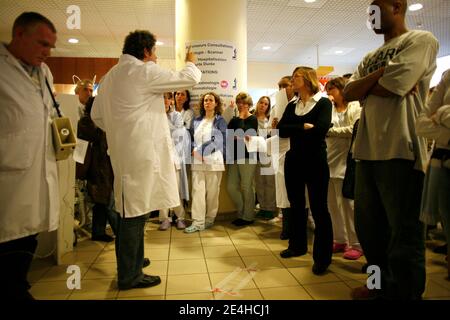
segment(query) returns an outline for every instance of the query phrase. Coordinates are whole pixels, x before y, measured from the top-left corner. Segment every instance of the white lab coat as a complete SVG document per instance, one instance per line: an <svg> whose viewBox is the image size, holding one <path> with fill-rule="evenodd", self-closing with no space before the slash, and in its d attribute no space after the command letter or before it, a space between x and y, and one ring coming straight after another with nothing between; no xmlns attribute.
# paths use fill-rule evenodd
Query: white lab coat
<svg viewBox="0 0 450 320"><path fill-rule="evenodd" d="M8 51L4 45L0 43L0 176L0 243L18 239L44 231L52 231L57 229L59 221L59 194L56 159L53 147L52 134L50 124L55 113L49 90L46 87L44 75L46 76L51 86L53 86L53 78L47 65L42 64L39 71L41 83L40 88L35 85L18 60Z"/></svg>
<svg viewBox="0 0 450 320"><path fill-rule="evenodd" d="M172 150L172 142L163 100L163 93L173 91L190 88L200 82L202 72L192 63L188 62L180 72L167 71L151 61L146 63L130 55L124 54L119 58L119 63L108 72L102 80L91 113L92 120L106 132L110 156L114 174L114 190L116 210L125 218L141 216L154 210L177 207L180 202L178 193L173 190L177 183Z"/></svg>

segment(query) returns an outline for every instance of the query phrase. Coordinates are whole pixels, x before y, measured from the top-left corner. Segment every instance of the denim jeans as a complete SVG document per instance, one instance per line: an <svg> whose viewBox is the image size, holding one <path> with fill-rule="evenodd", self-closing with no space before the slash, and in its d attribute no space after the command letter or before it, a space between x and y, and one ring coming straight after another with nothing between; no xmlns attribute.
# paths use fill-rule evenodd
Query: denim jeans
<svg viewBox="0 0 450 320"><path fill-rule="evenodd" d="M138 283L143 279L144 275L142 271L144 256L144 227L149 214L131 218L123 218L117 213L118 221L118 228L115 241L118 276L118 283L119 289L129 289Z"/></svg>
<svg viewBox="0 0 450 320"><path fill-rule="evenodd" d="M355 222L356 232L369 265L377 265L381 270L381 290L384 297L388 299L420 299L425 287L425 227L419 220L421 196L424 177L424 173L414 169L414 161L396 159L385 161L357 161L356 170L355 199Z"/></svg>

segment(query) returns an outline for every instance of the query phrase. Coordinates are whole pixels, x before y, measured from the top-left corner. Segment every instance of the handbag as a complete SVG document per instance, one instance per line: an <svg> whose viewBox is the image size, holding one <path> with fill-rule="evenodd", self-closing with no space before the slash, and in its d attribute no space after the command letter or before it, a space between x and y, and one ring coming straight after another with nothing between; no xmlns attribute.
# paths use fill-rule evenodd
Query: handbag
<svg viewBox="0 0 450 320"><path fill-rule="evenodd" d="M355 180L356 162L353 158L353 153L352 153L354 141L356 136L357 131L359 122L359 118L355 123L353 127L352 137L349 151L348 152L346 162L346 169L342 189L342 193L343 197L354 200L355 196Z"/></svg>

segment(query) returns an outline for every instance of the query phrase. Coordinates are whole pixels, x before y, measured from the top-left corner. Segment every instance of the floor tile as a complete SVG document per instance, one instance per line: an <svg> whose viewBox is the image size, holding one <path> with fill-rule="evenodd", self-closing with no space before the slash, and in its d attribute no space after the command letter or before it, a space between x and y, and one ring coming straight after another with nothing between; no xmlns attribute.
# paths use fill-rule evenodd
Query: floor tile
<svg viewBox="0 0 450 320"><path fill-rule="evenodd" d="M224 258L207 258L206 260L208 271L208 272L212 273L217 272L231 272L235 270L240 268L241 269L245 268L245 266L241 258L239 257L226 257Z"/></svg>
<svg viewBox="0 0 450 320"><path fill-rule="evenodd" d="M196 293L194 294L186 294L172 295L168 295L166 296L166 300L214 300L214 297L212 293Z"/></svg>
<svg viewBox="0 0 450 320"><path fill-rule="evenodd" d="M258 270L271 269L276 269L283 268L283 266L277 258L276 258L272 255L268 255L264 256L246 256L241 258L244 262L247 268L250 268Z"/></svg>
<svg viewBox="0 0 450 320"><path fill-rule="evenodd" d="M145 235L146 236L144 236L146 240L153 239L170 239L171 235L171 234L170 230L163 231L155 230L146 230Z"/></svg>
<svg viewBox="0 0 450 320"><path fill-rule="evenodd" d="M98 279L112 279L117 277L117 264L115 263L95 263L91 265L89 269L84 276L83 279L89 280Z"/></svg>
<svg viewBox="0 0 450 320"><path fill-rule="evenodd" d="M68 300L112 300L116 299L118 292L119 291L113 291L93 292L78 292L75 289L69 297Z"/></svg>
<svg viewBox="0 0 450 320"><path fill-rule="evenodd" d="M147 249L168 249L170 246L170 238L147 238L145 239L144 240L144 248Z"/></svg>
<svg viewBox="0 0 450 320"><path fill-rule="evenodd" d="M212 284L213 290L219 292L223 291L232 292L236 292L245 289L256 289L256 286L253 280L254 274L241 269L231 272L209 273L210 279Z"/></svg>
<svg viewBox="0 0 450 320"><path fill-rule="evenodd" d="M235 245L237 250L238 251L240 256L244 257L245 256L251 256L268 255L272 255L272 253L270 249L263 243L256 243L249 245L237 244Z"/></svg>
<svg viewBox="0 0 450 320"><path fill-rule="evenodd" d="M168 260L169 254L169 248L157 248L159 249L151 248L148 247L144 249L144 256L148 258L152 261L157 260Z"/></svg>
<svg viewBox="0 0 450 320"><path fill-rule="evenodd" d="M316 300L351 300L351 295L350 297L351 290L345 283L341 282L337 282L333 283L326 283L307 285L303 286L308 293Z"/></svg>
<svg viewBox="0 0 450 320"><path fill-rule="evenodd" d="M29 290L35 299L42 300L50 300L48 299L57 300L63 300L67 299L72 292L72 290L67 287L67 281L53 281L51 282L38 282L32 285L31 289Z"/></svg>
<svg viewBox="0 0 450 320"><path fill-rule="evenodd" d="M165 300L165 296L163 295L146 295L148 296L136 297L132 296L128 297L122 297L116 299L118 300Z"/></svg>
<svg viewBox="0 0 450 320"><path fill-rule="evenodd" d="M97 252L102 251L105 247L107 243L103 242L95 241L89 240L91 239L86 239L86 240L78 242L76 246L74 246L74 250L75 249L78 251L92 251ZM114 247L114 241L109 244L112 244Z"/></svg>
<svg viewBox="0 0 450 320"><path fill-rule="evenodd" d="M258 288L282 287L289 286L295 286L299 285L298 281L285 269L275 269L263 270L256 272L255 277L253 278Z"/></svg>
<svg viewBox="0 0 450 320"><path fill-rule="evenodd" d="M116 263L116 254L115 250L112 250L108 251L104 251L100 253L95 261L95 263Z"/></svg>
<svg viewBox="0 0 450 320"><path fill-rule="evenodd" d="M296 278L301 285L306 285L311 284L331 282L338 282L342 280L336 276L336 275L329 271L322 275L316 275L312 273L311 267L307 266L309 267L288 268L289 272Z"/></svg>
<svg viewBox="0 0 450 320"><path fill-rule="evenodd" d="M204 258L203 253L203 251L201 247L188 247L184 248L171 248L169 258L171 260L184 259L182 260L189 259L200 259Z"/></svg>
<svg viewBox="0 0 450 320"><path fill-rule="evenodd" d="M204 274L184 275L173 275L168 277L167 288L166 295L178 294L182 294L206 292L211 292L211 287L209 278L208 274Z"/></svg>
<svg viewBox="0 0 450 320"><path fill-rule="evenodd" d="M82 293L106 292L116 292L118 291L117 284L117 279L115 278L106 278L104 279L82 279L81 282L81 289L75 292Z"/></svg>
<svg viewBox="0 0 450 320"><path fill-rule="evenodd" d="M207 273L206 263L204 259L187 259L183 260L169 260L168 275L193 274L202 274Z"/></svg>
<svg viewBox="0 0 450 320"><path fill-rule="evenodd" d="M165 261L161 260L152 260L150 265L147 267L143 269L143 271L145 274L152 275L156 275L160 276L163 275L167 275L168 263L169 263L166 259Z"/></svg>
<svg viewBox="0 0 450 320"><path fill-rule="evenodd" d="M200 234L199 232L191 233L185 233L184 230L177 230L176 228L172 228L171 235L172 239L198 239L200 238Z"/></svg>
<svg viewBox="0 0 450 320"><path fill-rule="evenodd" d="M224 237L211 237L201 238L202 245L206 247L209 246L216 246L229 245L233 245L233 243L228 236Z"/></svg>
<svg viewBox="0 0 450 320"><path fill-rule="evenodd" d="M199 247L202 245L200 239L201 238L174 238L172 239L171 240L170 246L171 248L190 247Z"/></svg>
<svg viewBox="0 0 450 320"><path fill-rule="evenodd" d="M450 297L450 289L447 288L441 285L440 285L433 280L430 280L426 282L426 287L423 296L424 299L442 297Z"/></svg>
<svg viewBox="0 0 450 320"><path fill-rule="evenodd" d="M70 265L61 265L59 266L54 266L50 268L48 272L39 279L39 282L56 281L66 281L73 273L74 272L67 273L69 266ZM80 269L80 275L82 280L84 276L89 269L89 265L85 264L76 264Z"/></svg>
<svg viewBox="0 0 450 320"><path fill-rule="evenodd" d="M66 265L74 264L78 264L82 263L85 264L89 264L95 261L99 255L99 253L97 252L83 251L75 251L67 253L66 254L62 256L61 261L62 264L68 264Z"/></svg>
<svg viewBox="0 0 450 320"><path fill-rule="evenodd" d="M239 256L238 252L235 247L236 246L230 245L226 246L207 246L203 247L205 258L213 258L228 257Z"/></svg>
<svg viewBox="0 0 450 320"><path fill-rule="evenodd" d="M240 290L239 292L235 293L214 293L215 300L263 300L263 297L258 289L247 289L245 290Z"/></svg>

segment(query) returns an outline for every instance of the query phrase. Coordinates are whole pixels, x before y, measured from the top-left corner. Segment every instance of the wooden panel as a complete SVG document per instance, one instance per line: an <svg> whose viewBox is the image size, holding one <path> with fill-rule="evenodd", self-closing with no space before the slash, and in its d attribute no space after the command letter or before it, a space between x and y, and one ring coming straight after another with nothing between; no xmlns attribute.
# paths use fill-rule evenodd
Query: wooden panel
<svg viewBox="0 0 450 320"><path fill-rule="evenodd" d="M91 79L95 74L97 83L110 69L110 68L119 62L117 58L81 58L59 57L50 57L46 62L53 74L55 84L73 84L72 77L74 74L82 79L86 78Z"/></svg>

